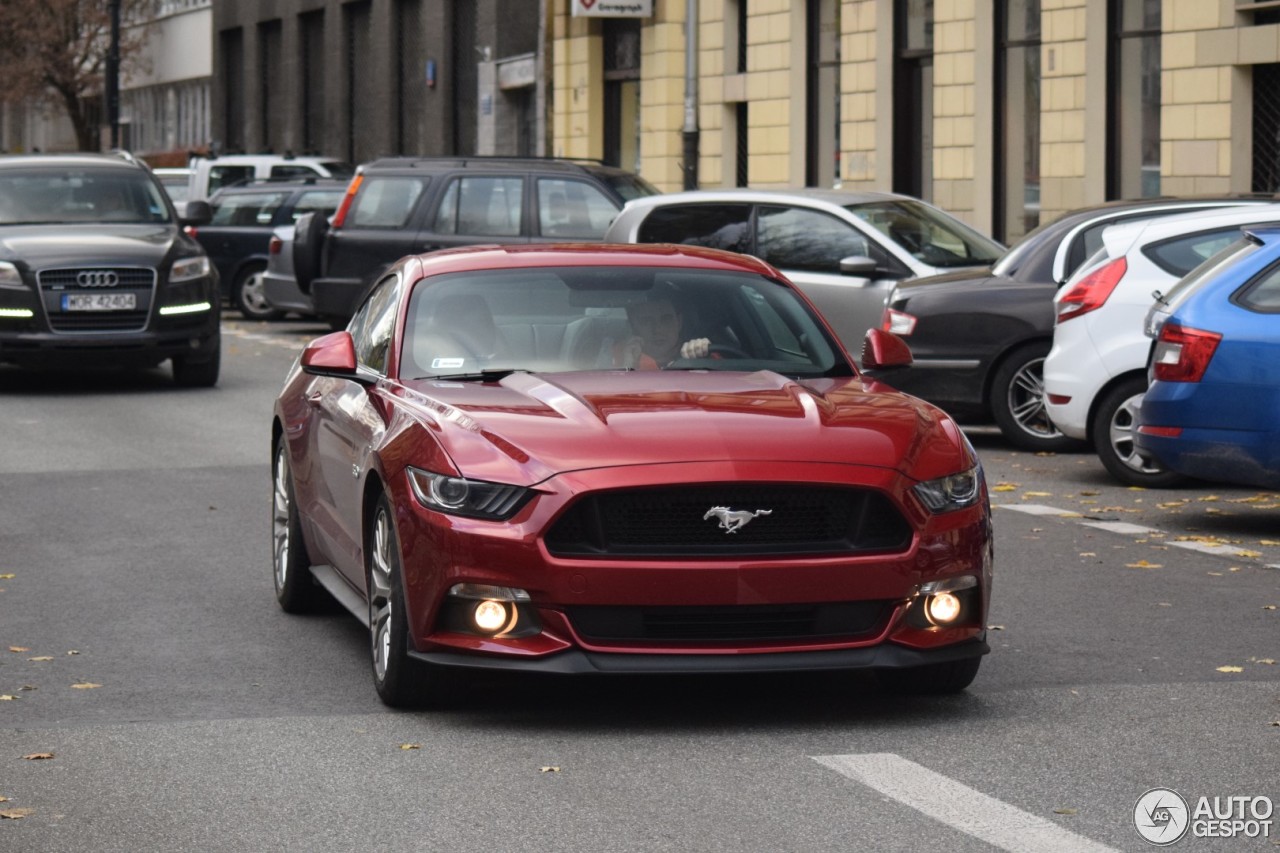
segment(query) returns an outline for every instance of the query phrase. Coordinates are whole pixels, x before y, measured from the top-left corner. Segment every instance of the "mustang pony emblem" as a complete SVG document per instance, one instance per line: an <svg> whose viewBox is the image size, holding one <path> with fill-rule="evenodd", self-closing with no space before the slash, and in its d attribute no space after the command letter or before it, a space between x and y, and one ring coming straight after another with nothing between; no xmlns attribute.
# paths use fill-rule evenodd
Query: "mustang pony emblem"
<svg viewBox="0 0 1280 853"><path fill-rule="evenodd" d="M758 516L771 514L772 510L758 510L754 511L740 510L732 510L724 506L711 507L704 516L704 521L715 517L719 519L719 527L729 533L734 533Z"/></svg>

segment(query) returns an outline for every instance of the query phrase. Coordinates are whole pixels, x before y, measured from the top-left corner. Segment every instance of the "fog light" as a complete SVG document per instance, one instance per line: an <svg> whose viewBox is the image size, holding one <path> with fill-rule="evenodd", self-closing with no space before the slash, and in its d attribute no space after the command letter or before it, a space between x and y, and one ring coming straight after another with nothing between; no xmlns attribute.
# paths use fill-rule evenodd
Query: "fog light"
<svg viewBox="0 0 1280 853"><path fill-rule="evenodd" d="M926 614L931 622L937 625L943 625L955 621L959 616L962 608L959 598L950 592L944 592L929 597L926 602Z"/></svg>
<svg viewBox="0 0 1280 853"><path fill-rule="evenodd" d="M486 632L497 632L506 624L508 617L506 608L502 603L492 600L485 600L477 604L474 610L473 618L477 627Z"/></svg>

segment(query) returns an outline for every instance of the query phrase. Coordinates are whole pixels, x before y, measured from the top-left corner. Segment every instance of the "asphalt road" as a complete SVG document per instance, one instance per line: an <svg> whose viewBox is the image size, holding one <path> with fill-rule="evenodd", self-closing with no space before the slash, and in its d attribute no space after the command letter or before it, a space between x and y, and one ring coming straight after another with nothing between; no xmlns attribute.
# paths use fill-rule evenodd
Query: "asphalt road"
<svg viewBox="0 0 1280 853"><path fill-rule="evenodd" d="M997 506L997 568L989 658L964 696L918 700L886 696L864 675L593 681L493 678L446 710L399 714L380 705L369 681L365 630L343 612L291 618L274 604L269 571L269 418L272 398L302 341L327 330L313 324L227 322L222 382L214 390L175 390L166 370L78 377L0 371L0 799L0 850L7 851L653 851L1144 850L1132 818L1136 800L1150 788L1171 787L1186 797L1280 797L1280 608L1280 541L1280 496L1221 486L1139 492L1112 484L1096 459L1083 454L1036 456L1012 451L989 429L973 432ZM1277 850L1279 812L1267 838L1183 839L1178 850Z"/></svg>

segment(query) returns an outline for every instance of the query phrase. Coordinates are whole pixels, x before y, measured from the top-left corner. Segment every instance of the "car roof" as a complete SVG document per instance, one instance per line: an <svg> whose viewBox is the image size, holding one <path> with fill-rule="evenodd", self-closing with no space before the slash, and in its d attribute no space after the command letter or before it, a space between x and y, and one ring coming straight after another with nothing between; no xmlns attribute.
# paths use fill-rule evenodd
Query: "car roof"
<svg viewBox="0 0 1280 853"><path fill-rule="evenodd" d="M748 272L780 279L780 273L772 266L754 257L726 251L695 246L666 244L618 244L579 243L575 244L535 244L470 246L437 251L412 257L420 266L423 275L483 269L515 269L529 267L583 266L639 266L659 268L676 266L694 269Z"/></svg>
<svg viewBox="0 0 1280 853"><path fill-rule="evenodd" d="M113 154L79 153L63 154L45 154L20 154L0 155L0 168L8 168L55 167L59 168L76 167L82 168L95 167L141 170L147 168L137 161L125 159L121 156Z"/></svg>
<svg viewBox="0 0 1280 853"><path fill-rule="evenodd" d="M448 157L383 157L364 164L362 170L367 173L376 170L435 170L457 168L485 168L519 170L540 169L571 172L593 172L631 174L617 167L607 166L599 161L562 158L530 158L491 156Z"/></svg>
<svg viewBox="0 0 1280 853"><path fill-rule="evenodd" d="M1103 239L1110 257L1115 257L1133 250L1136 246L1143 246L1167 238L1211 229L1264 221L1274 221L1280 224L1280 203L1274 203L1207 211L1202 210L1128 223L1122 223L1108 227L1103 233Z"/></svg>
<svg viewBox="0 0 1280 853"><path fill-rule="evenodd" d="M628 202L629 206L640 207L656 207L671 204L696 202L709 203L736 202L748 203L761 202L786 202L802 204L807 202L816 201L839 206L881 201L921 201L913 197L890 192L816 188L772 189L726 188L693 190L646 197Z"/></svg>

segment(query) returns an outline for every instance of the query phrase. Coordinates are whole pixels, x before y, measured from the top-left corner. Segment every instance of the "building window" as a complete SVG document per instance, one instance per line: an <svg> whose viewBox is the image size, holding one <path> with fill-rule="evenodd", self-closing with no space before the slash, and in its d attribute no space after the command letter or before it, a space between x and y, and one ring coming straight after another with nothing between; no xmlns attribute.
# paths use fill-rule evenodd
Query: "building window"
<svg viewBox="0 0 1280 853"><path fill-rule="evenodd" d="M632 18L610 18L603 21L604 73L604 162L608 165L617 166L639 172L640 44L641 38L640 20Z"/></svg>
<svg viewBox="0 0 1280 853"><path fill-rule="evenodd" d="M1161 0L1111 0L1109 136L1109 155L1108 196L1112 198L1145 198L1160 195L1161 18Z"/></svg>
<svg viewBox="0 0 1280 853"><path fill-rule="evenodd" d="M926 200L932 196L933 123L933 36L934 0L895 0L894 17L896 52L893 84L895 105L894 130L893 187L895 191Z"/></svg>
<svg viewBox="0 0 1280 853"><path fill-rule="evenodd" d="M245 143L244 136L243 106L245 93L244 88L245 75L244 68L244 44L243 31L237 28L220 33L221 54L224 73L224 97L223 102L225 137L222 141L222 147L224 151L242 150Z"/></svg>
<svg viewBox="0 0 1280 853"><path fill-rule="evenodd" d="M994 233L1008 245L1038 225L1040 205L1041 0L1000 0L996 5L996 30L999 44L996 56L996 83L997 125L994 169L996 192Z"/></svg>
<svg viewBox="0 0 1280 853"><path fill-rule="evenodd" d="M282 48L282 23L278 18L258 25L258 42L260 85L260 124L259 135L263 149L274 150L277 135L274 131L279 120L279 107L272 95L273 84L279 92L279 82L282 78L281 60Z"/></svg>
<svg viewBox="0 0 1280 853"><path fill-rule="evenodd" d="M740 102L736 105L736 149L735 186L740 187L747 187L749 174L748 119L748 102Z"/></svg>
<svg viewBox="0 0 1280 853"><path fill-rule="evenodd" d="M396 42L397 60L396 109L393 117L396 123L396 151L401 154L419 153L423 147L420 138L424 65L422 41L421 0L401 0L395 7L397 37Z"/></svg>
<svg viewBox="0 0 1280 853"><path fill-rule="evenodd" d="M317 152L325 147L324 124L324 10L319 10L300 16L301 64L301 93L302 147L305 152Z"/></svg>
<svg viewBox="0 0 1280 853"><path fill-rule="evenodd" d="M1256 192L1275 193L1280 192L1280 63L1252 65L1253 99L1252 126L1253 141L1251 189Z"/></svg>
<svg viewBox="0 0 1280 853"><path fill-rule="evenodd" d="M839 175L839 145L840 3L836 0L808 0L806 12L808 63L806 85L807 140L806 185L829 187L836 185Z"/></svg>
<svg viewBox="0 0 1280 853"><path fill-rule="evenodd" d="M370 159L372 152L368 150L373 142L367 130L373 123L376 92L373 86L372 70L368 61L372 46L370 2L344 4L343 9L346 49L346 136L345 157L353 163Z"/></svg>

